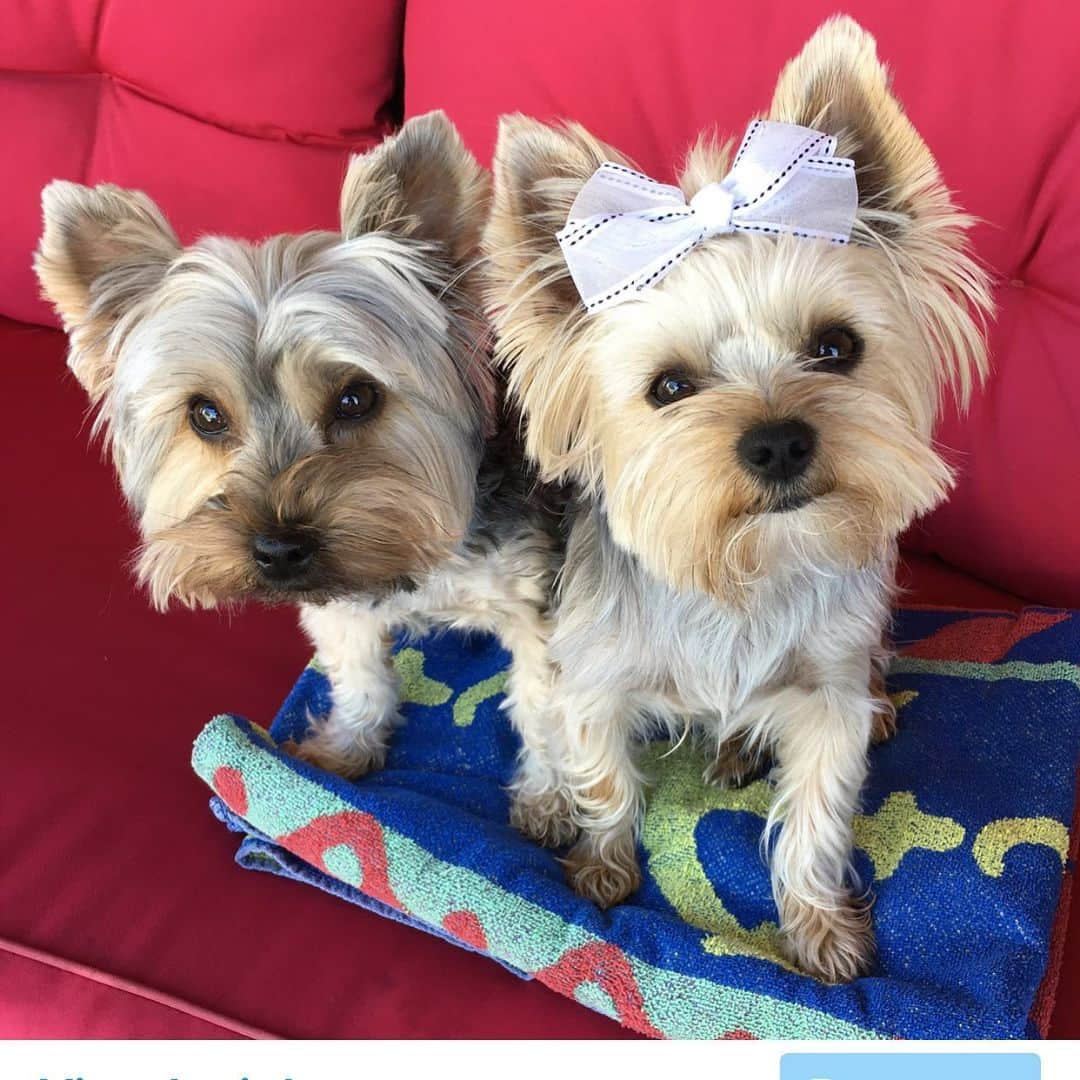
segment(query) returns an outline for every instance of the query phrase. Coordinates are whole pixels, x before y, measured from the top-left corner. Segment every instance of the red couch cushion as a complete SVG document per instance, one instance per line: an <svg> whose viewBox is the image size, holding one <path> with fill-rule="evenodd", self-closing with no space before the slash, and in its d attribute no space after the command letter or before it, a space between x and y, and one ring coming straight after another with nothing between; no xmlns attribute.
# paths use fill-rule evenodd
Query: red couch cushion
<svg viewBox="0 0 1080 1080"><path fill-rule="evenodd" d="M146 190L165 210L183 240L211 231L257 238L269 233L335 226L338 192L349 150L367 148L388 130L398 71L404 0L286 0L270 5L257 0L188 0L175 6L132 0L36 0L32 3L0 5L0 110L7 149L0 157L0 315L52 324L52 313L38 298L29 260L40 231L39 190L54 177L90 183L109 181Z"/></svg>
<svg viewBox="0 0 1080 1080"><path fill-rule="evenodd" d="M1006 589L1048 603L1080 605L1080 501L1073 497L1077 483L1076 448L1080 434L1080 210L1080 7L1053 0L968 0L964 2L853 0L841 6L877 35L880 53L894 69L896 90L937 156L947 182L967 209L986 221L975 230L976 248L993 272L1001 315L991 335L995 377L964 420L951 412L941 423L940 437L964 475L951 501L929 518L911 543ZM405 31L406 114L444 107L482 160L490 160L497 114L518 109L545 119L574 118L634 157L652 175L668 180L695 134L707 127L739 135L750 115L767 107L780 66L838 6L834 0L732 5L703 0L658 4L651 0L553 0L543 5L506 5L499 0L409 0Z"/></svg>

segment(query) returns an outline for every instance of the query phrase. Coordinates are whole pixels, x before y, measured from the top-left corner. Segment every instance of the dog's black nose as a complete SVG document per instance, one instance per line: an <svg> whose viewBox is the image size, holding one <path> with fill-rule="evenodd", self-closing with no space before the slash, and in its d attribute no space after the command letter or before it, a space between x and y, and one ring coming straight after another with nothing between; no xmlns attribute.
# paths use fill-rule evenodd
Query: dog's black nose
<svg viewBox="0 0 1080 1080"><path fill-rule="evenodd" d="M265 578L278 582L287 582L298 577L308 568L316 553L318 546L314 536L294 530L286 530L273 534L261 534L256 536L252 543L253 558Z"/></svg>
<svg viewBox="0 0 1080 1080"><path fill-rule="evenodd" d="M794 479L803 473L813 459L817 440L814 430L804 422L792 419L763 423L748 429L739 440L736 449L741 463L750 473L769 483L780 483Z"/></svg>

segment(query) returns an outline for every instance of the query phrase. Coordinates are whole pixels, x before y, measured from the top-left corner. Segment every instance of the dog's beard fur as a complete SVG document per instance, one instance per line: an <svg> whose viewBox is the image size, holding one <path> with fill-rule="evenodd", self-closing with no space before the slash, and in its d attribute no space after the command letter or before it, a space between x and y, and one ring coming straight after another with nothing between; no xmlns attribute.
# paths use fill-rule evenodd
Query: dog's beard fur
<svg viewBox="0 0 1080 1080"><path fill-rule="evenodd" d="M178 524L151 534L137 559L139 581L147 587L156 606L164 608L172 598L188 606L210 607L251 598L270 603L323 603L339 597L360 594L374 596L411 585L414 578L436 568L462 540L471 504L471 472L476 468L472 453L463 456L454 475L453 463L446 461L442 476L418 477L390 460L373 460L347 448L334 447L305 458L272 479L238 472L229 476L222 491ZM314 536L320 546L312 568L288 586L275 586L259 573L251 557L252 537L287 525Z"/></svg>
<svg viewBox="0 0 1080 1080"><path fill-rule="evenodd" d="M824 394L805 380L767 403L759 393L749 388L719 390L687 405L665 431L630 457L606 490L604 503L615 540L638 556L649 570L678 588L707 592L734 604L758 581L781 581L792 571L844 571L882 562L890 543L914 514L937 503L946 488L950 474L941 459L916 437L887 399L868 400L854 388L831 388ZM781 493L762 489L744 470L735 455L739 435L757 422L797 415L813 425L828 417L812 468Z"/></svg>

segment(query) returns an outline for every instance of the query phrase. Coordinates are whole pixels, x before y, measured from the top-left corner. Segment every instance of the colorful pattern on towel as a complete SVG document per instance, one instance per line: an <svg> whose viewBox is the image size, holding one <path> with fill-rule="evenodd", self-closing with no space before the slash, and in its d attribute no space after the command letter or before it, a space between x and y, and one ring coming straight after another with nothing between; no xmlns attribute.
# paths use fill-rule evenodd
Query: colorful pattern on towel
<svg viewBox="0 0 1080 1080"><path fill-rule="evenodd" d="M386 769L352 784L294 760L274 743L302 737L307 715L328 709L328 682L314 665L304 671L268 733L228 714L214 718L195 743L193 767L215 792L219 816L246 835L238 859L246 866L296 877L479 951L650 1036L688 1038L1018 1038L1039 1034L1030 1018L1050 957L1052 925L1069 859L1080 730L1080 616L1030 608L1020 615L907 609L896 620L901 649L888 686L899 709L899 734L872 752L872 771L855 828L857 870L873 887L879 953L876 971L848 986L824 986L785 965L779 948L776 913L758 846L770 792L766 779L729 793L702 785L703 759L692 746L644 748L654 785L642 834L643 887L628 902L604 914L565 887L556 855L527 842L508 827L506 793L518 742L499 709L506 655L492 639L445 634L402 646L396 655L408 723L396 732Z"/></svg>

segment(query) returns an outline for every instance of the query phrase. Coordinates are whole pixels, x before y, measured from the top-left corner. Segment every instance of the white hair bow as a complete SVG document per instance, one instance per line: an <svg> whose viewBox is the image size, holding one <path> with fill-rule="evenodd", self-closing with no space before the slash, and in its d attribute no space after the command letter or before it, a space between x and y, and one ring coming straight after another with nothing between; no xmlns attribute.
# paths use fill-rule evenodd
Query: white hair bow
<svg viewBox="0 0 1080 1080"><path fill-rule="evenodd" d="M836 138L795 124L756 120L750 124L726 178L705 186L687 203L679 188L661 184L638 172L611 162L603 163L581 189L557 238L573 280L589 313L612 306L655 284L695 247L710 236L736 231L820 238L836 243L848 243L857 209L858 193L853 160L834 157Z"/></svg>

